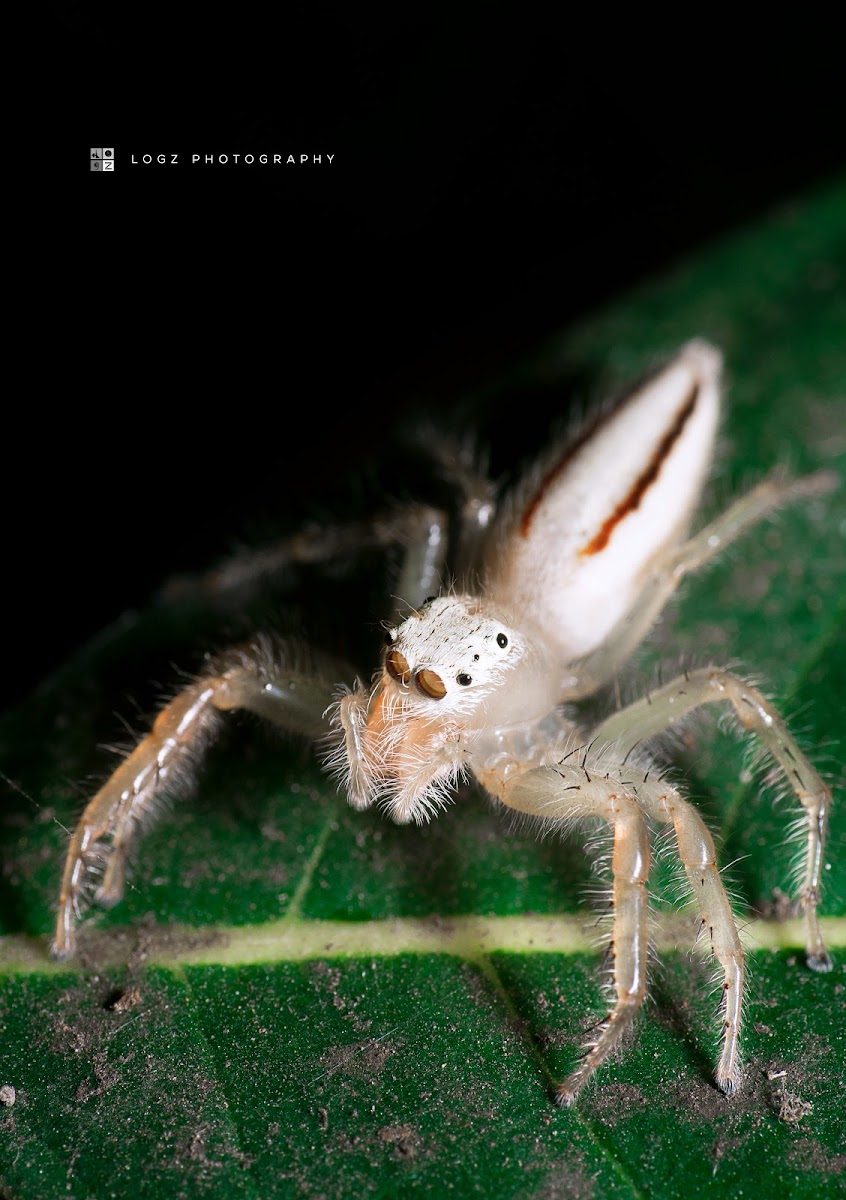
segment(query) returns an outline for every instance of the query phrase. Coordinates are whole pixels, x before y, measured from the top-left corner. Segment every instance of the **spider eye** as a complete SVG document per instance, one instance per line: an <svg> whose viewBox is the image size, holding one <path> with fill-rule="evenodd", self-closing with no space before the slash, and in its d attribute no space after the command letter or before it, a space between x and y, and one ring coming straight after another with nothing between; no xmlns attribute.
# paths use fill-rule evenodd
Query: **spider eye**
<svg viewBox="0 0 846 1200"><path fill-rule="evenodd" d="M508 643L508 637L503 633L499 633L496 640L499 647L503 649L507 647Z"/></svg>
<svg viewBox="0 0 846 1200"><path fill-rule="evenodd" d="M424 668L417 672L415 681L420 691L430 698L439 699L443 698L446 694L446 688L442 680L438 674L428 669Z"/></svg>
<svg viewBox="0 0 846 1200"><path fill-rule="evenodd" d="M472 678L468 673L460 672L456 677L457 682L462 686L469 686L472 682Z"/></svg>
<svg viewBox="0 0 846 1200"><path fill-rule="evenodd" d="M410 681L411 671L406 659L398 650L392 650L386 655L385 664L388 673L396 680L407 686Z"/></svg>
<svg viewBox="0 0 846 1200"><path fill-rule="evenodd" d="M397 637L396 631L392 629L387 629L384 635L384 643L389 646L393 644Z"/></svg>

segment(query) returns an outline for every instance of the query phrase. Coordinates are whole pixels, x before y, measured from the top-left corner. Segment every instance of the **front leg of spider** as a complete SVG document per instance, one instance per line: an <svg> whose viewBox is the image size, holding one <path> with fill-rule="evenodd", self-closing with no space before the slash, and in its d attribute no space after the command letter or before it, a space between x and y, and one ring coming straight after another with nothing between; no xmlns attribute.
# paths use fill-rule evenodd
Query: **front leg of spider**
<svg viewBox="0 0 846 1200"><path fill-rule="evenodd" d="M596 1069L611 1055L629 1029L646 995L648 946L647 939L648 898L647 889L651 857L649 837L644 812L631 783L609 778L594 758L576 765L563 762L557 766L532 769L504 784L500 798L509 808L565 826L597 816L613 830L612 885L613 932L609 947L612 970L612 991L610 1012L593 1030L593 1035L577 1068L556 1088L556 1101L565 1106L570 1106Z"/></svg>
<svg viewBox="0 0 846 1200"><path fill-rule="evenodd" d="M55 958L69 959L76 951L76 925L85 907L92 902L110 908L123 897L126 859L141 826L148 822L163 794L175 797L187 791L195 781L204 753L219 731L225 713L237 709L250 711L281 727L315 739L326 733L325 711L331 703L335 681L345 669L340 664L266 637L259 637L212 662L207 673L177 695L161 710L148 734L114 772L87 805L71 837L64 868L52 951Z"/></svg>
<svg viewBox="0 0 846 1200"><path fill-rule="evenodd" d="M505 784L500 797L509 808L554 822L569 824L595 816L608 823L614 834L611 899L613 931L609 948L612 965L612 1008L596 1028L579 1065L556 1090L556 1100L569 1107L596 1069L609 1057L629 1028L647 993L647 884L651 854L646 817L674 826L679 854L694 894L704 928L709 931L713 954L722 971L722 1047L715 1077L719 1087L729 1095L738 1089L741 1077L739 1044L744 975L744 957L734 917L717 865L713 839L696 811L667 782L650 780L654 772L636 764L624 765L606 750L603 754L587 753L580 763L564 761L555 766L530 770Z"/></svg>

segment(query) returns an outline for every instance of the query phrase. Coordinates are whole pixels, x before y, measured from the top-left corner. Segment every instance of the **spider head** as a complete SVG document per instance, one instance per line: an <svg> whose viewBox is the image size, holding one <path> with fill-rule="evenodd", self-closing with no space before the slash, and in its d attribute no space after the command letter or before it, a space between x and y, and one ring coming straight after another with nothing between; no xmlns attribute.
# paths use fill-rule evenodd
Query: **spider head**
<svg viewBox="0 0 846 1200"><path fill-rule="evenodd" d="M470 763L468 757L487 733L495 738L501 729L538 720L554 708L558 674L543 667L548 657L500 608L479 597L452 595L429 599L406 619L387 627L382 665L368 692L362 686L338 699L336 724L340 737L333 762L353 806L362 810L379 800L397 822L427 820L444 801L450 787Z"/></svg>
<svg viewBox="0 0 846 1200"><path fill-rule="evenodd" d="M501 682L521 657L522 646L520 637L487 602L476 597L451 595L431 598L398 625L386 629L382 684L392 695L403 700L406 706L435 716L441 713L468 713Z"/></svg>

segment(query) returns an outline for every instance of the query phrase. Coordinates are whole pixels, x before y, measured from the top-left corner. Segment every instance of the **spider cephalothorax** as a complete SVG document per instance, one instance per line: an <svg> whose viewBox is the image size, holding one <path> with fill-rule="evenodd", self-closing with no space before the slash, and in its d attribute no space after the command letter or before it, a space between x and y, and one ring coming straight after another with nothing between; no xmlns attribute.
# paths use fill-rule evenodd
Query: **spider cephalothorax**
<svg viewBox="0 0 846 1200"><path fill-rule="evenodd" d="M446 702L451 709L477 707L482 690L489 691L503 685L507 671L514 668L522 649L521 638L502 620L497 620L489 607L478 597L450 595L430 598L399 625L389 627L386 633L385 671L406 690L413 689L423 697ZM470 707L462 705L462 697L473 696Z"/></svg>
<svg viewBox="0 0 846 1200"><path fill-rule="evenodd" d="M376 673L369 691L360 686L339 700L336 719L343 732L343 743L333 756L352 804L359 809L378 801L396 821L425 820L448 798L449 787L464 770L468 755L487 729L528 720L526 682L531 686L537 716L544 716L555 703L554 693L536 698L539 675L532 647L491 604L478 597L452 594L428 599L401 622L387 627L382 669Z"/></svg>

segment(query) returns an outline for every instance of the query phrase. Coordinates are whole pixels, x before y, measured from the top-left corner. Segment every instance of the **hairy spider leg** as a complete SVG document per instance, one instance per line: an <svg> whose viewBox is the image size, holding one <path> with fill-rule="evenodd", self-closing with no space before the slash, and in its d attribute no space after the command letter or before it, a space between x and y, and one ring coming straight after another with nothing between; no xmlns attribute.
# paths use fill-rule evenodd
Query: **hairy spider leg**
<svg viewBox="0 0 846 1200"><path fill-rule="evenodd" d="M364 550L401 546L404 552L402 568L395 586L396 595L405 606L418 604L445 584L444 569L449 554L457 578L471 580L478 567L484 544L496 511L495 485L486 475L476 447L466 440L460 441L432 432L417 439L432 460L435 473L453 487L458 498L454 532L448 514L436 506L419 502L399 503L364 520L344 523L312 523L290 535L266 545L238 552L201 575L176 575L165 583L158 595L165 603L219 599L257 587L291 566L321 563L351 558Z"/></svg>
<svg viewBox="0 0 846 1200"><path fill-rule="evenodd" d="M465 436L460 440L430 429L419 440L432 458L438 475L452 488L456 497L454 524L456 528L451 535L449 556L453 576L460 589L474 590L475 578L481 566L489 533L498 509L496 484L487 475L487 463L473 440Z"/></svg>
<svg viewBox="0 0 846 1200"><path fill-rule="evenodd" d="M640 742L667 730L695 709L708 704L730 704L742 726L756 735L766 751L778 764L805 813L806 843L798 901L805 922L807 963L813 970L825 972L831 969L832 961L824 944L817 911L819 900L831 791L801 750L780 716L756 689L732 673L716 668L700 668L676 679L608 718L594 732L599 742L614 741L623 757Z"/></svg>
<svg viewBox="0 0 846 1200"><path fill-rule="evenodd" d="M578 1066L556 1090L556 1102L569 1107L597 1068L610 1056L630 1026L646 995L648 947L648 908L647 883L651 860L649 836L645 817L630 784L594 772L594 761L588 760L584 766L562 763L553 767L534 768L506 782L498 796L506 806L526 814L566 823L599 816L613 829L614 843L612 862L613 929L610 950L613 966L614 1005L596 1029Z"/></svg>
<svg viewBox="0 0 846 1200"><path fill-rule="evenodd" d="M158 714L149 733L127 757L87 805L70 840L63 874L53 949L55 958L69 958L75 951L75 923L97 867L107 864L93 900L107 908L117 903L124 893L126 860L133 837L143 819L154 812L158 798L183 792L193 784L203 755L217 731L225 710L246 709L289 731L316 738L328 731L324 715L332 700L335 680L345 668L322 661L317 669L296 666L303 652L262 637L221 657L211 670L177 695Z"/></svg>
<svg viewBox="0 0 846 1200"><path fill-rule="evenodd" d="M714 841L697 811L664 781L650 781L649 771L612 762L605 747L587 757L583 765L560 764L531 770L507 783L499 797L506 806L543 818L570 821L598 815L614 828L614 852L612 860L614 925L611 945L615 1005L596 1031L579 1066L556 1088L556 1101L569 1107L597 1068L610 1056L630 1026L646 994L648 879L650 852L645 816L674 825L679 856L690 881L704 926L710 931L712 953L723 971L722 1006L723 1019L721 1052L715 1076L719 1088L730 1095L738 1088L741 1076L739 1045L744 977L744 956L730 902L717 867Z"/></svg>
<svg viewBox="0 0 846 1200"><path fill-rule="evenodd" d="M713 839L702 818L693 806L663 781L659 785L643 778L636 785L637 797L647 814L654 819L674 827L678 853L687 875L702 922L701 928L709 932L711 952L723 971L721 1000L722 1022L721 1051L714 1079L722 1091L731 1096L738 1088L741 1081L740 1041L745 970L744 956L733 911L717 865Z"/></svg>
<svg viewBox="0 0 846 1200"><path fill-rule="evenodd" d="M382 512L367 520L335 524L311 524L294 534L267 545L238 553L200 575L176 575L160 588L159 598L166 603L180 603L184 601L224 601L233 593L243 595L292 566L325 563L351 558L367 549L383 549L397 544L404 548L403 566L395 590L407 603L418 603L441 586L445 559L448 547L447 515L438 508L422 503L412 503Z"/></svg>

